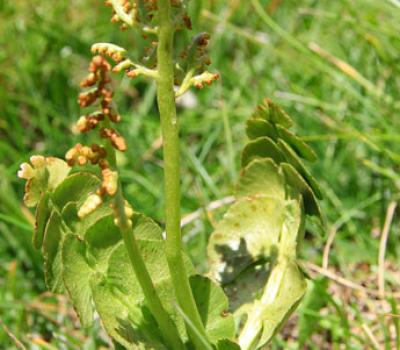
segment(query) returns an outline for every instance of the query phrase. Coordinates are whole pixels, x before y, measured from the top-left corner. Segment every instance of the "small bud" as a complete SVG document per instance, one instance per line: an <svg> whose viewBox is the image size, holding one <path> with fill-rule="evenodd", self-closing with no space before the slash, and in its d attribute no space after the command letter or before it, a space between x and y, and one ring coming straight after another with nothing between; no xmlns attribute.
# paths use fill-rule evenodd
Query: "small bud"
<svg viewBox="0 0 400 350"><path fill-rule="evenodd" d="M106 194L106 192L104 188L103 187L99 187L96 191L96 194L102 197L104 197Z"/></svg>
<svg viewBox="0 0 400 350"><path fill-rule="evenodd" d="M111 66L109 62L103 57L101 55L97 55L92 58L92 59L89 66L89 72L94 73L96 73L100 71L102 72L106 72L111 70ZM105 79L106 79L106 77L102 77ZM95 78L98 78L98 74L97 77Z"/></svg>
<svg viewBox="0 0 400 350"><path fill-rule="evenodd" d="M76 127L79 132L84 132L88 131L88 124L86 116L81 116L78 120L76 124Z"/></svg>
<svg viewBox="0 0 400 350"><path fill-rule="evenodd" d="M200 75L196 76L191 79L192 84L197 88L200 89L204 87L204 84L210 85L211 83L219 78L219 74L215 74L205 71L207 72L204 72Z"/></svg>
<svg viewBox="0 0 400 350"><path fill-rule="evenodd" d="M103 159L107 157L107 152L105 148L101 147L100 148L97 152L99 155L99 157Z"/></svg>
<svg viewBox="0 0 400 350"><path fill-rule="evenodd" d="M125 202L125 206L124 208L125 214L127 218L131 218L133 216L134 212L134 211L130 205L126 200Z"/></svg>
<svg viewBox="0 0 400 350"><path fill-rule="evenodd" d="M109 118L112 122L117 123L119 123L120 122L122 118L121 117L119 114L111 113L109 114Z"/></svg>
<svg viewBox="0 0 400 350"><path fill-rule="evenodd" d="M95 73L94 72L90 72L88 76L82 81L81 80L80 86L83 87L90 87L94 85L97 81L97 77Z"/></svg>
<svg viewBox="0 0 400 350"><path fill-rule="evenodd" d="M115 195L116 192L118 187L118 173L109 169L106 169L102 170L103 181L101 187L104 188L107 193L111 196Z"/></svg>
<svg viewBox="0 0 400 350"><path fill-rule="evenodd" d="M110 141L113 147L118 150L123 152L127 150L127 147L125 139L117 133L114 129L110 128L102 128L100 131L100 136L103 138L108 138Z"/></svg>
<svg viewBox="0 0 400 350"><path fill-rule="evenodd" d="M87 162L87 158L85 156L81 155L82 156L78 156L77 159L77 163L81 166L85 165Z"/></svg>
<svg viewBox="0 0 400 350"><path fill-rule="evenodd" d="M126 51L125 49L114 44L108 43L97 43L93 45L92 45L91 49L92 53L98 53L106 55L111 58L115 61L118 62L122 61L125 57L126 55Z"/></svg>
<svg viewBox="0 0 400 350"><path fill-rule="evenodd" d="M101 147L97 144L92 144L91 147L92 151L95 152L99 151L99 150Z"/></svg>
<svg viewBox="0 0 400 350"><path fill-rule="evenodd" d="M208 44L209 38L210 40L210 35L207 33L200 33L196 38L198 45L203 48L207 46Z"/></svg>
<svg viewBox="0 0 400 350"><path fill-rule="evenodd" d="M132 9L132 5L129 1L125 0L122 1L122 6L125 12L129 13Z"/></svg>
<svg viewBox="0 0 400 350"><path fill-rule="evenodd" d="M96 100L98 96L97 91L89 91L81 93L80 92L78 100L80 107L87 107L93 104Z"/></svg>
<svg viewBox="0 0 400 350"><path fill-rule="evenodd" d="M99 155L96 153L95 153L90 157L88 158L91 163L92 164L94 165L98 163L99 159Z"/></svg>
<svg viewBox="0 0 400 350"><path fill-rule="evenodd" d="M125 139L121 136L116 134L115 133L111 139L111 142L113 146L113 147L122 152L125 152L127 149L127 147Z"/></svg>
<svg viewBox="0 0 400 350"><path fill-rule="evenodd" d="M110 138L111 134L113 129L105 128L101 128L99 132L100 136L100 137L105 138Z"/></svg>
<svg viewBox="0 0 400 350"><path fill-rule="evenodd" d="M121 222L122 221L118 218L116 218L114 219L114 223L116 226L120 226ZM127 220L127 223L130 229L132 226L132 222L131 220Z"/></svg>
<svg viewBox="0 0 400 350"><path fill-rule="evenodd" d="M105 169L109 168L109 164L106 160L102 159L99 161L99 165L100 169L104 170Z"/></svg>
<svg viewBox="0 0 400 350"><path fill-rule="evenodd" d="M86 200L79 210L78 213L79 218L81 218L81 219L85 217L97 209L103 202L101 197L96 194L91 194Z"/></svg>
<svg viewBox="0 0 400 350"><path fill-rule="evenodd" d="M131 67L133 64L130 59L125 59L119 63L113 68L113 72L115 72L117 73L127 69Z"/></svg>
<svg viewBox="0 0 400 350"><path fill-rule="evenodd" d="M131 69L133 70L129 70L127 73L127 76L130 78L136 78L139 74L137 70L138 69Z"/></svg>
<svg viewBox="0 0 400 350"><path fill-rule="evenodd" d="M104 88L102 89L101 89L100 93L103 99L102 104L103 105L107 105L111 103L112 101L113 96L113 92L112 91L105 88Z"/></svg>
<svg viewBox="0 0 400 350"><path fill-rule="evenodd" d="M105 148L100 146L97 144L92 144L91 146L91 150L95 156L96 154L100 160L106 158L107 154L107 152Z"/></svg>
<svg viewBox="0 0 400 350"><path fill-rule="evenodd" d="M99 156L93 152L91 148L86 146L82 146L81 144L77 144L66 153L65 157L69 165L72 166L76 163L81 166L86 165L89 160L93 163L97 163L99 158Z"/></svg>
<svg viewBox="0 0 400 350"><path fill-rule="evenodd" d="M133 5L130 0L108 0L106 3L107 6L111 6L114 10L114 14L112 20L114 22L120 21L124 22L124 26L132 26L136 23L137 8L136 1Z"/></svg>
<svg viewBox="0 0 400 350"><path fill-rule="evenodd" d="M77 155L77 151L74 146L74 148L72 148L66 153L65 158L68 164L71 166L75 164L75 159Z"/></svg>
<svg viewBox="0 0 400 350"><path fill-rule="evenodd" d="M186 28L190 30L192 30L192 23L190 18L186 13L183 17L183 21Z"/></svg>

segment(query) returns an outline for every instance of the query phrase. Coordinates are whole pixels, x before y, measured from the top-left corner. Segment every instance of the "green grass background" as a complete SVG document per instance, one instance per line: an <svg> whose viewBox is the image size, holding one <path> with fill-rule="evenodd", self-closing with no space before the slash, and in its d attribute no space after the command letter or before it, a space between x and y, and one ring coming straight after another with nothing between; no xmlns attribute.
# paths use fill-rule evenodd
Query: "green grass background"
<svg viewBox="0 0 400 350"><path fill-rule="evenodd" d="M183 213L188 213L231 194L238 175L240 153L245 141L244 122L262 98L269 97L282 106L294 119L297 132L312 145L320 159L309 167L322 186L324 194L322 205L327 224L325 230L311 224L302 251L302 259L320 266L329 231L338 230L329 257L330 270L358 284L377 291L378 252L381 233L389 203L398 201L400 184L400 3L396 0L297 0L224 0L193 0L190 8L195 30L212 33L210 48L213 69L222 76L218 83L190 95L193 106L179 105L182 141ZM32 214L22 205L23 183L15 177L20 163L33 154L63 156L68 148L84 138L72 133L72 126L80 114L77 101L80 80L85 76L92 42L109 41L130 49L134 57L141 53L145 43L130 32L122 32L109 22L111 11L96 0L18 1L0 0L0 349L97 349L110 347L99 325L90 330L81 330L74 314L64 298L45 294L40 253L31 248ZM309 293L299 310L270 347L278 349L400 349L400 322L396 299L389 297L383 300L357 292L322 276L313 276ZM152 147L161 134L155 101L155 86L143 80L128 80L115 76L116 102L124 122L120 128L128 142L129 150L120 160L126 196L137 208L163 222L162 163L161 149ZM205 269L204 258L207 238L212 229L212 218L206 212L185 228L185 241L190 253L200 269ZM386 291L400 291L400 228L396 211L390 230L386 254Z"/></svg>

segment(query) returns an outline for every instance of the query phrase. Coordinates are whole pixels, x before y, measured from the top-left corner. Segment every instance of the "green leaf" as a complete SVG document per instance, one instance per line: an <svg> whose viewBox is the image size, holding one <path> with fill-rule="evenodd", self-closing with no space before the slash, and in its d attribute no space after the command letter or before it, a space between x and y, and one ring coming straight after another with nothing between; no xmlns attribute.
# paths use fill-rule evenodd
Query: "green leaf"
<svg viewBox="0 0 400 350"><path fill-rule="evenodd" d="M156 343L161 342L161 336L154 318L150 314L142 290L133 271L124 245L120 244L110 255L107 261L107 271L102 275L98 274L91 279L91 286L96 306L107 332L120 343L130 349L136 349L135 344L140 348L145 345L151 348L161 348ZM176 322L183 338L186 338L183 321L177 314L174 302L174 289L169 276L168 267L164 252L164 242L161 235L162 231L154 222L142 215L135 214L133 220L134 224L133 229L139 248L160 298L166 310ZM186 256L186 263L189 273L193 274L194 270ZM114 309L114 304L119 304Z"/></svg>
<svg viewBox="0 0 400 350"><path fill-rule="evenodd" d="M264 158L270 158L278 164L285 162L289 163L303 176L317 197L321 199L322 197L322 193L318 184L314 178L305 167L301 160L289 145L281 139L278 140L277 145L270 137L261 137L249 142L244 149L242 155L242 167L245 167L255 159Z"/></svg>
<svg viewBox="0 0 400 350"><path fill-rule="evenodd" d="M89 283L92 274L92 270L86 258L87 252L86 243L77 236L73 234L69 234L65 237L62 250L63 270L63 275L65 286L72 301L74 307L79 317L82 326L87 327L91 326L93 321L93 314L92 295Z"/></svg>
<svg viewBox="0 0 400 350"><path fill-rule="evenodd" d="M220 340L217 344L217 350L240 350L240 346L236 343L230 340L226 340L226 339L224 340Z"/></svg>
<svg viewBox="0 0 400 350"><path fill-rule="evenodd" d="M317 199L313 191L309 185L297 171L293 166L287 163L282 163L281 166L285 175L285 179L287 184L287 190L290 196L296 198L298 194L302 195L304 201L305 211L307 215L313 215L317 217L323 222L322 213Z"/></svg>
<svg viewBox="0 0 400 350"><path fill-rule="evenodd" d="M234 314L237 324L239 324L245 319L246 311L254 301L259 299L265 286L267 283L270 272L271 262L272 259L276 258L275 250L273 251L269 260L269 261L260 259L258 262L255 262L240 272L235 279L223 285L226 294L229 300L230 311Z"/></svg>
<svg viewBox="0 0 400 350"><path fill-rule="evenodd" d="M270 158L274 160L278 164L286 160L285 154L280 150L275 142L271 138L267 137L260 137L260 138L250 141L245 147L242 154L242 167L246 166L253 160L259 158Z"/></svg>
<svg viewBox="0 0 400 350"><path fill-rule="evenodd" d="M243 344L254 344L254 339L247 339L248 335L252 336L257 327L261 324L260 337L256 341L256 348L259 348L267 344L285 322L297 306L306 291L307 284L303 274L299 268L295 261L283 259L274 266L263 294L259 302L256 302L248 312L249 332L246 334L246 326L238 338L243 350L248 348Z"/></svg>
<svg viewBox="0 0 400 350"><path fill-rule="evenodd" d="M118 227L114 224L112 215L101 216L96 222L92 213L84 221L95 221L92 225L82 223L77 229L82 235L68 234L65 238L62 251L63 263L63 276L66 287L83 326L89 326L93 318L93 301L107 331L115 340L129 349L166 349L161 344L161 336L158 331L156 322L150 313L145 303L144 295L133 271L119 232ZM174 298L172 285L168 278L169 275L164 255L164 247L160 228L150 220L139 214L135 214L135 220L134 233L138 241L141 251L144 256L161 297L170 302L169 307L170 311L174 309L171 302ZM67 210L67 217L74 218L72 207ZM168 286L163 282L167 280ZM87 227L86 232L82 227ZM182 330L184 329L182 320Z"/></svg>
<svg viewBox="0 0 400 350"><path fill-rule="evenodd" d="M90 227L89 225L84 237L88 248L88 256L92 259L88 261L93 264L92 269L106 273L107 261L112 253L117 247L117 246L121 241L121 235L118 228L114 222L114 217L108 210L101 213L96 210L96 216L95 218L92 213L91 216L86 217L82 225L84 228L87 224L87 222L94 222Z"/></svg>
<svg viewBox="0 0 400 350"><path fill-rule="evenodd" d="M46 170L48 173L48 178L47 189L52 192L68 175L71 169L68 165L64 160L52 157L48 157L46 160Z"/></svg>
<svg viewBox="0 0 400 350"><path fill-rule="evenodd" d="M304 232L304 223L301 204L294 200L286 200L280 214L272 212L263 214L271 218L281 214L281 226L269 234L265 234L263 238L259 235L259 244L265 247L262 258L258 257L259 266L254 266L252 273L253 278L257 277L259 281L267 277L266 285L258 291L253 288L244 291L245 295L239 296L243 292L239 288L243 283L240 276L231 284L230 289L235 291L238 298L245 304L239 305L236 313L241 319L245 315L246 322L239 335L239 343L243 349L259 348L267 343L295 308L305 292L306 286L305 278L296 261L296 253L298 236ZM248 282L249 273L247 274L244 282ZM253 250L248 250L254 254ZM263 264L263 260L268 262ZM266 226L271 224L265 223Z"/></svg>
<svg viewBox="0 0 400 350"><path fill-rule="evenodd" d="M40 200L43 194L47 191L53 191L66 177L70 171L70 168L65 161L57 158L50 157L46 158L39 156L35 156L36 159L40 158L40 160L35 162L33 168L25 163L26 166L30 168L31 174L25 186L25 191L24 202L29 207L35 206Z"/></svg>
<svg viewBox="0 0 400 350"><path fill-rule="evenodd" d="M249 138L253 140L262 137L268 137L277 142L281 138L291 146L299 156L307 160L312 161L316 161L316 155L310 146L309 146L298 137L294 134L285 128L278 124L273 124L266 120L253 118L247 121L246 132Z"/></svg>
<svg viewBox="0 0 400 350"><path fill-rule="evenodd" d="M69 232L67 228L63 223L61 215L54 207L50 216L46 228L42 248L44 259L44 268L46 284L49 290L54 293L64 293L64 286L62 278L62 267L61 252L60 248L65 236Z"/></svg>
<svg viewBox="0 0 400 350"><path fill-rule="evenodd" d="M90 285L90 279L94 273L98 272L105 273L107 266L107 260L120 241L121 237L118 229L113 222L113 216L109 214L97 220L93 225L88 228L87 232L82 232L82 237L76 234L68 234L65 239L62 248L62 255L63 269L62 273L65 286L76 310L83 327L91 326L93 318L92 291Z"/></svg>
<svg viewBox="0 0 400 350"><path fill-rule="evenodd" d="M284 153L286 157L288 162L301 174L310 186L318 199L322 199L322 192L316 180L311 174L305 167L301 160L297 155L285 141L279 139L278 144L279 149Z"/></svg>
<svg viewBox="0 0 400 350"><path fill-rule="evenodd" d="M247 136L251 139L256 139L260 137L264 137L267 136L274 140L278 139L278 134L274 125L267 120L256 118L252 118L247 121L246 126L246 132Z"/></svg>
<svg viewBox="0 0 400 350"><path fill-rule="evenodd" d="M281 230L284 218L285 202L275 198L261 195L258 197L247 197L240 199L234 204L230 208L223 218L217 225L213 233L210 238L208 252L210 267L210 273L212 277L223 284L233 281L238 275L248 267L261 259L270 259L278 243Z"/></svg>
<svg viewBox="0 0 400 350"><path fill-rule="evenodd" d="M271 158L265 159L255 159L248 164L244 169L237 188L237 194L240 196L252 196L262 194L282 200L285 200L285 178L280 172L279 168Z"/></svg>
<svg viewBox="0 0 400 350"><path fill-rule="evenodd" d="M298 267L296 260L297 241L304 231L304 219L301 195L289 200L285 194L283 171L270 159L258 159L252 161L245 170L239 186L239 194L247 197L240 197L230 208L211 235L208 250L211 276L222 283L231 303L230 308L237 319L237 324L244 324L240 332L239 343L243 349L256 349L267 343L295 308L305 291L306 285L304 275ZM259 177L260 183L254 183ZM271 180L269 192L268 180Z"/></svg>
<svg viewBox="0 0 400 350"><path fill-rule="evenodd" d="M103 325L109 335L117 342L129 350L141 350L143 349L166 350L166 347L161 344L161 334L159 333L157 324L147 308L142 304L134 303L135 298L129 298L125 293L121 293L117 287L110 284L105 276L100 274L95 274L90 281L96 308L102 320Z"/></svg>
<svg viewBox="0 0 400 350"><path fill-rule="evenodd" d="M272 159L268 158L266 159L255 159L248 164L244 169L237 188L237 192L238 196L253 196L262 194L277 198L282 200L288 198L300 200L300 195L303 197L306 214L315 216L322 220L321 209L312 189L309 185L297 171L293 166L287 163L281 163L278 167Z"/></svg>
<svg viewBox="0 0 400 350"><path fill-rule="evenodd" d="M85 201L90 194L95 193L100 184L100 179L96 176L90 173L84 172L80 172L69 176L57 187L52 196L52 200L58 208L62 208L69 202L77 202L78 209Z"/></svg>
<svg viewBox="0 0 400 350"><path fill-rule="evenodd" d="M213 343L217 343L220 339L229 338L233 338L235 334L235 326L232 314L228 312L228 300L221 287L206 277L195 275L190 278L190 283L196 303L209 339Z"/></svg>
<svg viewBox="0 0 400 350"><path fill-rule="evenodd" d="M263 104L257 107L256 111L253 113L252 118L259 119L264 119L273 123L282 125L283 127L290 128L293 123L290 117L286 113L285 111L281 109L278 105L274 104L270 99L267 98L263 100Z"/></svg>
<svg viewBox="0 0 400 350"><path fill-rule="evenodd" d="M281 138L289 145L292 147L299 156L307 160L314 162L317 158L316 154L315 153L311 147L294 134L288 130L279 125L277 125L277 129L280 137Z"/></svg>
<svg viewBox="0 0 400 350"><path fill-rule="evenodd" d="M63 219L66 224L74 234L78 235L83 239L86 235L87 231L100 220L112 214L111 208L105 203L99 207L94 211L82 219L78 217L78 209L79 203L75 202L69 202L63 209L62 215Z"/></svg>
<svg viewBox="0 0 400 350"><path fill-rule="evenodd" d="M40 249L42 245L45 232L46 225L51 213L50 203L49 202L50 196L49 192L43 193L39 202L36 208L35 217L35 226L33 238L33 244L36 249Z"/></svg>
<svg viewBox="0 0 400 350"><path fill-rule="evenodd" d="M269 342L272 337L282 326L287 320L297 306L304 295L307 287L307 283L301 270L295 262L291 262L287 268L285 275L276 298L269 308L264 309L264 316L263 333L259 343L262 344ZM269 318L264 318L266 314Z"/></svg>
<svg viewBox="0 0 400 350"><path fill-rule="evenodd" d="M107 260L107 268L102 273L98 272L90 278L93 298L98 312L108 333L121 344L128 348L164 348L161 345L162 339L156 322L149 312L144 295L133 271L124 244L119 244L107 257L103 254L97 254L97 259ZM143 258L164 307L176 324L183 340L187 340L184 322L176 308L174 289L170 276L165 255L165 248L161 229L154 222L142 215L135 213L133 231ZM227 313L228 305L222 289L204 277L192 276L191 283L195 298L205 323L206 331L210 341L215 342L222 338L234 337L234 324L232 316ZM185 264L189 275L194 275L195 271L188 257L185 254ZM93 246L91 243L91 255L95 256ZM91 234L87 233L86 237L88 242ZM93 229L93 234L97 231Z"/></svg>

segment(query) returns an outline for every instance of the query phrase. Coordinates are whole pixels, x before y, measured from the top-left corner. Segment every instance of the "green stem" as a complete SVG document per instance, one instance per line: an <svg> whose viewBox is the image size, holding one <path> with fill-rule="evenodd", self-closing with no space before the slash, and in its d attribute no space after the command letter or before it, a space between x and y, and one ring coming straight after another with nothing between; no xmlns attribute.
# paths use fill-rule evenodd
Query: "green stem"
<svg viewBox="0 0 400 350"><path fill-rule="evenodd" d="M174 27L171 17L171 7L170 0L158 0L159 38L157 54L158 64L157 97L162 129L164 162L164 173L166 229L166 255L177 301L182 310L199 332L196 334L187 327L188 334L197 349L204 349L204 339L207 339L204 327L193 296L183 259L180 223L181 218L180 209L180 164L179 141L179 132L175 101L175 95L173 87L174 79L173 53Z"/></svg>
<svg viewBox="0 0 400 350"><path fill-rule="evenodd" d="M164 308L155 288L140 251L130 223L125 213L125 202L121 188L119 183L117 192L115 196L115 201L117 216L119 221L118 225L125 244L132 267L145 296L146 301L151 312L157 322L163 338L167 345L172 349L183 350L184 346L181 340L176 326ZM109 156L108 158L111 164L112 168L115 168L115 152L112 147L108 147L107 149Z"/></svg>

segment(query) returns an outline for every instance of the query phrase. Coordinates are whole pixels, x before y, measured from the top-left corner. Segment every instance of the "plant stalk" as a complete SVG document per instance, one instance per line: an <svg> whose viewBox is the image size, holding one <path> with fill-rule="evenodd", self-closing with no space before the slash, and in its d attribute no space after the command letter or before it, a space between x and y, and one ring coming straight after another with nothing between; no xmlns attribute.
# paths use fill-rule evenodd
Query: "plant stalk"
<svg viewBox="0 0 400 350"><path fill-rule="evenodd" d="M158 64L157 97L160 116L163 141L164 169L165 207L166 225L166 256L172 281L175 289L175 293L179 306L198 331L196 335L187 325L188 334L197 349L204 349L204 339L207 339L205 329L198 311L190 285L183 259L180 223L181 218L180 207L180 164L179 131L175 101L175 93L173 88L174 80L173 51L173 44L175 28L171 18L171 7L170 0L158 0L158 11L159 39L157 53Z"/></svg>
<svg viewBox="0 0 400 350"><path fill-rule="evenodd" d="M125 200L121 189L121 185L119 182L117 192L115 196L116 213L119 221L118 223L132 267L145 296L148 306L158 325L161 332L162 336L168 347L172 349L183 350L184 346L180 338L176 325L165 310L158 295L144 261L138 246L131 226L125 212ZM111 164L112 168L116 168L115 150L111 147L107 147L108 157Z"/></svg>

